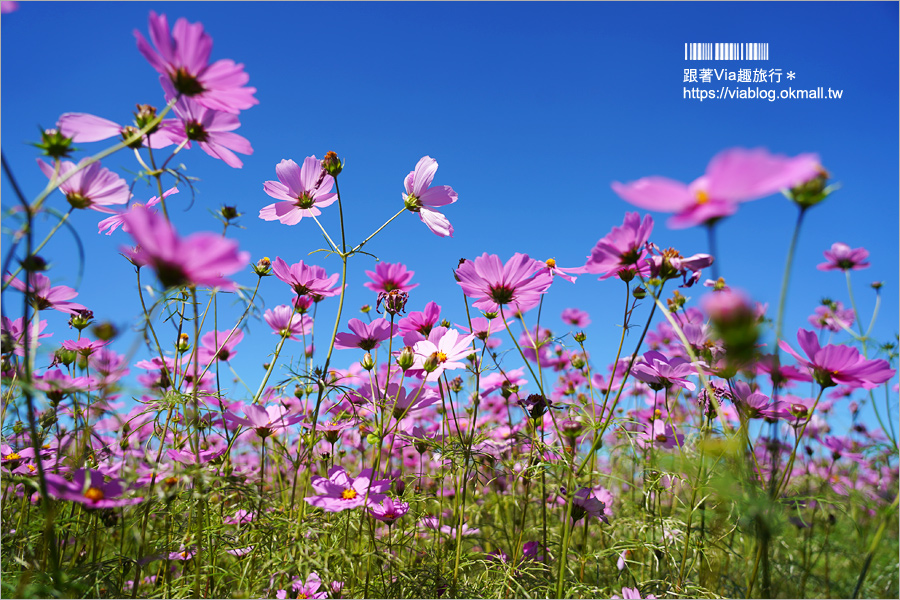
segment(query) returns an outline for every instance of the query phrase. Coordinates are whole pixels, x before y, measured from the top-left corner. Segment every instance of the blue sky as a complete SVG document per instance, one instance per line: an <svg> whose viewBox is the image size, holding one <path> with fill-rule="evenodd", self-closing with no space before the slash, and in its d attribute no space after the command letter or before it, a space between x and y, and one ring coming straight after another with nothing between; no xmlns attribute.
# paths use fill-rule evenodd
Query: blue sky
<svg viewBox="0 0 900 600"><path fill-rule="evenodd" d="M312 260L335 272L340 260L307 253L324 245L315 224L305 220L293 228L257 219L258 210L272 201L261 189L279 161L336 151L347 163L340 178L349 242L361 240L401 207L402 178L427 154L441 164L434 182L453 186L460 200L444 212L456 228L454 239L438 239L412 214L404 214L366 247L387 262L403 262L416 273L410 311L436 299L452 322L464 322L461 294L450 273L460 258L496 252L504 261L517 251L568 266L582 265L592 246L633 208L612 193L609 184L657 174L688 182L702 174L711 157L730 146L759 147L790 155L815 151L843 188L807 215L798 250L787 315L788 333L802 325L824 295L849 304L843 275L814 269L834 241L870 249L872 268L853 274L856 298L866 324L875 300L868 283L885 281L876 336L890 342L897 332L898 214L898 5L894 3L243 3L118 3L22 2L17 12L2 16L2 150L27 196L34 197L45 183L29 143L64 112L87 112L127 124L135 103L164 104L157 76L136 49L133 29L146 33L149 10L201 22L214 39L213 59L230 58L245 65L261 104L241 114L240 134L250 139L255 151L235 170L196 149L180 155L188 174L200 178L191 210L186 192L170 204L180 232L220 229L207 210L234 203L245 215L231 235L256 258L281 256L289 263ZM775 309L795 208L777 195L747 204L719 226L719 267L728 282ZM77 281L73 236L65 230L45 250L54 284L79 285L79 300L126 330L137 314L132 267L117 254L127 235L97 236L98 213L83 211L70 219L86 250L85 278ZM797 73L793 82L748 85L769 89L829 87L844 90L841 100L685 100L684 86L717 89L721 84L684 84L684 68L776 68ZM573 305L591 313L588 344L598 365L614 358L622 284L582 277L575 285L557 281L545 301L542 322L561 335L560 311ZM769 42L769 61L684 61L685 42ZM233 364L253 388L276 338L257 320ZM664 215L657 214L653 242L691 254L708 249L702 229L667 230ZM359 255L352 259L345 322L375 296L361 285L375 260ZM289 301L287 287L270 277L261 288L267 308ZM138 169L132 155L120 153L103 162L123 175ZM321 344L331 328L336 302L322 305L317 333ZM64 319L49 314L54 344L68 338ZM337 210L327 210L321 219L334 238L338 233ZM1 190L4 211L15 204L6 181ZM337 355L338 366L360 358L345 350ZM235 277L240 284L253 285L250 270ZM134 336L125 336L115 348L128 351ZM137 185L135 195L143 201L154 194ZM91 153L104 148L101 143L81 145ZM223 297L218 306L227 317L230 301Z"/></svg>

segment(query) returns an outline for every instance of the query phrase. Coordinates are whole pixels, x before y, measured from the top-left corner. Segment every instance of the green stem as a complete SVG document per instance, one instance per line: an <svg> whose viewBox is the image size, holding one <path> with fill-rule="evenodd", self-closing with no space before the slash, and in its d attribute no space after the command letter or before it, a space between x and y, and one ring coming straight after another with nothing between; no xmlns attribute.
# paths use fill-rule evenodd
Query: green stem
<svg viewBox="0 0 900 600"><path fill-rule="evenodd" d="M800 231L806 208L800 205L798 216L793 232L787 255L781 288L776 326L774 346L776 355L778 354L778 343L782 338L788 287L789 287L790 277Z"/></svg>

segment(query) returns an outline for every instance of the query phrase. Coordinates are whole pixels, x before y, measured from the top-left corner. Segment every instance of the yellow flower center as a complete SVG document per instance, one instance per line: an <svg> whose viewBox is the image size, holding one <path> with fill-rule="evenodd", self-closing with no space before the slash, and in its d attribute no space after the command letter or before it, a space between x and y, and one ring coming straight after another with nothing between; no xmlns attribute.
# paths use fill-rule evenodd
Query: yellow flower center
<svg viewBox="0 0 900 600"><path fill-rule="evenodd" d="M14 452L10 454L9 454L4 457L5 460L17 460L21 458L21 456Z"/></svg>
<svg viewBox="0 0 900 600"><path fill-rule="evenodd" d="M437 355L437 360L442 363L442 362L446 362L448 360L448 356L444 352L440 351L436 353Z"/></svg>
<svg viewBox="0 0 900 600"><path fill-rule="evenodd" d="M97 502L104 499L104 493L99 489L95 487L90 487L84 492L83 496L93 502Z"/></svg>
<svg viewBox="0 0 900 600"><path fill-rule="evenodd" d="M342 493L342 499L347 500L352 500L356 498L358 494L356 490L352 489L345 489Z"/></svg>
<svg viewBox="0 0 900 600"><path fill-rule="evenodd" d="M545 261L546 266L549 268L555 268L556 266L556 262L554 258L550 258Z"/></svg>
<svg viewBox="0 0 900 600"><path fill-rule="evenodd" d="M654 413L655 417L660 417L661 415L661 410L659 409L655 409Z"/></svg>
<svg viewBox="0 0 900 600"><path fill-rule="evenodd" d="M710 199L708 193L704 190L699 190L696 192L697 204L703 204L707 203Z"/></svg>
<svg viewBox="0 0 900 600"><path fill-rule="evenodd" d="M27 465L27 467L31 473L35 473L37 469L36 468L34 465Z"/></svg>

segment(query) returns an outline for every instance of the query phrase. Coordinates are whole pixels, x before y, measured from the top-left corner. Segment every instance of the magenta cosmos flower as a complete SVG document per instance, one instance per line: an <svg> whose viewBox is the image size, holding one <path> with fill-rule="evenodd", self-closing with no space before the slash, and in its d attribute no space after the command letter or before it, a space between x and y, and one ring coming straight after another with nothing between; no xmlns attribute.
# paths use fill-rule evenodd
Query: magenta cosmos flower
<svg viewBox="0 0 900 600"><path fill-rule="evenodd" d="M418 214L423 223L433 232L442 237L452 237L453 227L443 214L433 209L457 202L458 195L451 187L446 185L430 187L438 166L437 161L429 156L424 156L418 162L414 170L409 173L404 181L405 191L402 195L406 209Z"/></svg>
<svg viewBox="0 0 900 600"><path fill-rule="evenodd" d="M31 273L28 278L29 284L28 295L34 307L38 310L44 310L53 309L72 314L87 309L84 305L67 301L79 294L73 289L66 286L51 287L51 283L49 278L40 273ZM27 287L23 282L6 275L4 280L15 289L25 292Z"/></svg>
<svg viewBox="0 0 900 600"><path fill-rule="evenodd" d="M230 291L235 289L235 284L224 277L239 271L248 264L250 256L248 252L240 252L236 241L225 239L221 235L203 232L193 234L183 239L178 236L173 226L162 217L144 208L130 211L124 222L129 228L129 233L139 246L134 250L124 249L139 266L151 266L156 272L161 284L167 288L184 285L218 287Z"/></svg>
<svg viewBox="0 0 900 600"><path fill-rule="evenodd" d="M265 311L264 318L272 329L274 333L299 342L301 336L311 333L313 320L306 315L295 312L292 307L285 305L281 305Z"/></svg>
<svg viewBox="0 0 900 600"><path fill-rule="evenodd" d="M649 385L654 389L668 388L674 385L693 391L696 385L685 378L696 373L693 363L681 357L675 357L668 359L663 353L652 350L647 352L639 359L635 363L631 370L631 374L637 379Z"/></svg>
<svg viewBox="0 0 900 600"><path fill-rule="evenodd" d="M235 347L243 340L244 335L243 331L237 330L233 332L229 330L223 331L212 331L203 335L200 340L201 346L198 350L198 354L200 363L205 365L217 360L229 361L236 353Z"/></svg>
<svg viewBox="0 0 900 600"><path fill-rule="evenodd" d="M240 417L229 411L225 412L225 420L253 429L259 437L264 438L304 419L305 415L301 414L295 415L290 415L287 409L281 405L274 405L266 407L250 404L243 407L245 418Z"/></svg>
<svg viewBox="0 0 900 600"><path fill-rule="evenodd" d="M366 275L368 275L372 281L363 283L363 286L374 292L390 292L394 290L408 292L420 284L411 284L410 281L414 275L414 271L409 271L403 263L389 263L381 262L376 265L375 271L366 271Z"/></svg>
<svg viewBox="0 0 900 600"><path fill-rule="evenodd" d="M818 265L817 269L822 271L835 270L840 270L844 271L865 269L869 267L870 263L866 261L870 253L865 248L858 248L852 249L846 244L838 242L832 245L831 249L824 252L827 262Z"/></svg>
<svg viewBox="0 0 900 600"><path fill-rule="evenodd" d="M90 159L83 159L78 165L69 161L61 161L57 181L76 169L80 169L59 187L72 207L81 209L88 208L101 212L111 213L115 212L107 206L126 204L131 196L128 183L114 173L100 166L100 162L94 162L83 168L84 163ZM54 180L54 167L39 159L38 164L42 171L49 179Z"/></svg>
<svg viewBox="0 0 900 600"><path fill-rule="evenodd" d="M803 154L793 158L782 155L773 155L761 148L753 149L733 148L720 153L711 160L704 175L688 185L663 177L648 177L626 184L614 182L611 188L624 200L641 208L663 212L676 213L667 223L669 227L677 229L713 222L736 212L738 203L765 197L784 189L794 187L817 176L820 170L819 157L814 154Z"/></svg>
<svg viewBox="0 0 900 600"><path fill-rule="evenodd" d="M383 318L374 319L370 324L355 318L348 321L348 326L353 333L341 332L336 334L334 344L335 349L348 349L359 348L366 351L375 349L384 341L395 335L394 328L390 322Z"/></svg>
<svg viewBox="0 0 900 600"><path fill-rule="evenodd" d="M591 322L589 315L586 311L581 310L577 308L567 308L562 311L561 318L564 322L576 327L581 327L579 328L587 327Z"/></svg>
<svg viewBox="0 0 900 600"><path fill-rule="evenodd" d="M465 368L466 364L462 362L469 354L473 353L472 342L474 338L472 334L461 336L459 331L451 329L442 332L442 328L438 328L431 333L428 339L416 342L413 348L415 362L412 371L431 382L437 380L444 371Z"/></svg>
<svg viewBox="0 0 900 600"><path fill-rule="evenodd" d="M339 294L340 290L334 287L340 275L336 273L329 276L323 267L312 265L306 265L301 261L289 266L278 256L272 264L272 272L282 281L288 284L298 296L311 296L314 300Z"/></svg>
<svg viewBox="0 0 900 600"><path fill-rule="evenodd" d="M91 509L103 509L120 507L140 503L144 498L122 498L124 487L121 480L112 478L108 481L99 473L84 469L79 469L73 473L72 481L65 480L62 476L50 473L46 474L47 490L50 495L63 500L69 500L80 503Z"/></svg>
<svg viewBox="0 0 900 600"><path fill-rule="evenodd" d="M364 469L357 478L351 478L343 467L336 465L329 469L327 478L319 476L313 477L311 481L312 488L319 495L304 498L307 503L330 512L338 512L365 506L372 506L381 503L386 497L384 493L390 486L390 480L372 480L372 469Z"/></svg>
<svg viewBox="0 0 900 600"><path fill-rule="evenodd" d="M264 190L268 195L282 201L267 206L260 210L259 218L269 221L277 220L286 225L295 225L304 217L317 216L321 214L320 208L327 207L337 200L337 193L330 193L334 185L334 178L326 173L321 163L314 155L305 159L302 168L292 160L284 159L276 167L276 174L279 181L265 181Z"/></svg>
<svg viewBox="0 0 900 600"><path fill-rule="evenodd" d="M512 305L516 312L525 312L539 303L541 294L545 293L552 283L552 276L546 272L541 272L545 264L530 258L527 254L516 253L504 266L497 255L484 254L473 261L467 260L454 271L466 296L476 298L475 307L485 312L498 313L502 305Z"/></svg>
<svg viewBox="0 0 900 600"><path fill-rule="evenodd" d="M598 241L592 250L585 267L587 273L601 274L600 280L614 276L625 270L639 271L646 253L645 247L653 228L653 218L646 214L642 220L638 212L626 213L622 227L613 227L610 233Z"/></svg>
<svg viewBox="0 0 900 600"><path fill-rule="evenodd" d="M809 359L802 358L784 339L779 342L779 347L793 356L799 363L807 368L815 381L824 388L841 384L854 388L862 387L866 389L872 389L889 380L895 372L884 359L868 360L861 356L857 349L846 345L829 345L821 348L816 333L806 330L800 329L797 336L799 345Z"/></svg>
<svg viewBox="0 0 900 600"><path fill-rule="evenodd" d="M596 492L591 489L583 487L576 491L572 500L573 505L572 516L573 522L576 522L586 515L601 519L605 523L609 523L606 513L606 503L596 497Z"/></svg>
<svg viewBox="0 0 900 600"><path fill-rule="evenodd" d="M383 501L379 504L373 505L368 508L370 514L376 519L385 523L392 524L398 519L406 514L409 510L409 504L398 500L394 500L389 497L385 497Z"/></svg>
<svg viewBox="0 0 900 600"><path fill-rule="evenodd" d="M87 143L105 140L114 137L120 137L124 140L129 138L140 130L135 126L124 126L101 117L85 113L63 113L57 121L57 129L64 136L70 138L77 143ZM172 144L170 137L158 129L151 134L147 134L141 141L141 144L155 149L165 147ZM138 105L138 112L152 107ZM147 113L140 116L151 115Z"/></svg>
<svg viewBox="0 0 900 600"><path fill-rule="evenodd" d="M186 97L182 97L175 105L173 109L178 118L165 120L155 138L165 137L173 144L183 144L187 148L191 148L191 142L197 142L203 151L214 158L220 159L232 168L240 168L244 165L234 152L249 155L253 153L252 146L247 139L232 131L240 127L240 122L236 114L210 109Z"/></svg>
<svg viewBox="0 0 900 600"><path fill-rule="evenodd" d="M845 309L842 303L837 301L832 301L817 307L814 311L814 314L809 316L808 320L810 324L819 329L824 329L833 332L839 332L845 328L849 329L853 324L855 320L855 312L851 309Z"/></svg>
<svg viewBox="0 0 900 600"><path fill-rule="evenodd" d="M149 34L155 50L138 31L134 32L139 50L155 70L161 74L161 81L168 80L177 92L194 100L206 108L235 114L258 103L254 96L256 88L244 87L250 77L244 72L243 65L225 59L209 64L212 47L212 39L204 30L201 23L188 23L183 17L176 22L170 35L167 17L151 11L149 18Z"/></svg>
<svg viewBox="0 0 900 600"><path fill-rule="evenodd" d="M2 351L4 354L11 351L18 356L24 357L25 334L26 330L24 323L24 316L14 320L2 316L2 325L1 329L4 337L4 344L8 341L10 346L3 345ZM47 325L47 320L42 320L38 323L32 321L28 334L28 345L30 350L39 346L38 339L52 336L52 333L44 334L43 331Z"/></svg>

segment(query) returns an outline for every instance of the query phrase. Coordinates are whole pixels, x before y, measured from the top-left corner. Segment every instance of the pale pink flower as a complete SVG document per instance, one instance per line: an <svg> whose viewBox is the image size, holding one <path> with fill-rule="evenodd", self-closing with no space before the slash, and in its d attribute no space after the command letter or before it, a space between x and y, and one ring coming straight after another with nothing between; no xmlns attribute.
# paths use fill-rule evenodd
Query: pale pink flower
<svg viewBox="0 0 900 600"><path fill-rule="evenodd" d="M276 167L276 174L279 181L265 181L264 190L268 195L281 201L267 206L260 210L259 217L268 221L277 220L286 225L294 225L300 222L302 218L321 215L319 208L327 207L337 200L337 193L330 193L334 185L334 178L325 172L321 162L314 155L305 159L302 168L292 160L284 159Z"/></svg>
<svg viewBox="0 0 900 600"><path fill-rule="evenodd" d="M107 206L127 203L131 196L130 190L127 182L114 173L102 167L99 162L93 162L84 167L87 157L77 165L70 161L60 161L58 176L54 179L54 167L41 160L37 161L42 172L51 180L58 180L75 170L80 169L59 187L60 191L65 195L68 202L75 208L89 208L96 211L110 213L115 212Z"/></svg>
<svg viewBox="0 0 900 600"><path fill-rule="evenodd" d="M472 334L460 336L460 332L454 329L443 331L438 328L430 334L428 339L417 342L414 346L415 362L411 372L429 381L436 381L445 370L453 370L467 367L464 361L467 356L473 352L472 341L474 337Z"/></svg>
<svg viewBox="0 0 900 600"><path fill-rule="evenodd" d="M485 312L498 313L502 305L511 305L516 312L525 312L539 303L541 295L548 290L552 282L552 277L548 272L539 272L544 268L544 264L532 259L528 255L517 253L504 265L497 255L484 254L473 261L467 260L456 269L456 275L465 295L477 299L472 305Z"/></svg>
<svg viewBox="0 0 900 600"><path fill-rule="evenodd" d="M40 273L30 273L28 294L34 307L38 310L44 310L53 309L72 314L87 309L84 305L67 301L79 295L75 290L67 286L61 286L51 287L51 283L49 278ZM15 289L25 292L27 287L23 282L6 275L4 280Z"/></svg>
<svg viewBox="0 0 900 600"><path fill-rule="evenodd" d="M285 305L281 305L265 311L264 318L272 329L274 333L300 342L300 336L306 335L310 333L312 329L312 318L307 315L295 312L290 306Z"/></svg>
<svg viewBox="0 0 900 600"><path fill-rule="evenodd" d="M118 227L122 226L123 231L127 232L128 230L124 224L126 215L132 210L144 207L150 207L160 203L160 198L154 195L147 203L143 205L139 203L132 204L129 210L124 211L113 216L101 220L98 224L98 233L102 233L105 231L106 235L111 235ZM178 189L173 187L163 193L163 198L167 198L171 195L178 193Z"/></svg>
<svg viewBox="0 0 900 600"><path fill-rule="evenodd" d="M424 156L419 161L414 170L410 172L404 181L405 191L402 195L406 209L418 214L423 223L433 232L442 237L452 237L453 227L443 214L433 209L457 202L458 195L451 187L446 185L430 187L438 166L437 161L429 156Z"/></svg>
<svg viewBox="0 0 900 600"><path fill-rule="evenodd" d="M366 271L366 274L373 280L370 282L365 282L363 285L374 292L390 292L394 290L398 290L408 292L420 284L411 284L410 281L414 275L414 271L409 271L403 263L393 263L379 262L376 266L374 271Z"/></svg>
<svg viewBox="0 0 900 600"><path fill-rule="evenodd" d="M184 148L191 148L192 141L198 143L202 150L214 158L220 159L232 168L240 168L244 165L234 152L249 155L253 153L252 146L247 139L232 131L240 127L240 122L236 114L208 108L186 97L181 97L173 108L178 119L166 119L161 125L157 137L165 137L174 144L184 144Z"/></svg>
<svg viewBox="0 0 900 600"><path fill-rule="evenodd" d="M827 262L817 265L817 269L822 271L833 270L840 270L844 271L865 269L869 267L870 263L866 261L870 253L864 248L858 248L852 249L846 244L837 242L832 245L830 250L823 252Z"/></svg>

